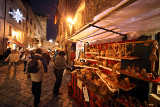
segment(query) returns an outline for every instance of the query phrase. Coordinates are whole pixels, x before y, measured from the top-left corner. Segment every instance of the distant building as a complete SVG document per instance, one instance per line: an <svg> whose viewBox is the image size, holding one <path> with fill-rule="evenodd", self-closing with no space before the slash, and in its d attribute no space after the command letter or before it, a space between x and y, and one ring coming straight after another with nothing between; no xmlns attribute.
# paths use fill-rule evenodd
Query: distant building
<svg viewBox="0 0 160 107"><path fill-rule="evenodd" d="M43 40L46 40L46 24L47 18L35 14L32 10L29 4L23 0L0 0L0 43L2 44L0 47L0 54L3 54L4 50L5 52L6 47L3 43L3 39L7 37L10 42L12 46L12 42L13 43L20 47L26 47L24 48L31 47L29 48L37 47L42 45ZM5 24L4 22L5 20Z"/></svg>

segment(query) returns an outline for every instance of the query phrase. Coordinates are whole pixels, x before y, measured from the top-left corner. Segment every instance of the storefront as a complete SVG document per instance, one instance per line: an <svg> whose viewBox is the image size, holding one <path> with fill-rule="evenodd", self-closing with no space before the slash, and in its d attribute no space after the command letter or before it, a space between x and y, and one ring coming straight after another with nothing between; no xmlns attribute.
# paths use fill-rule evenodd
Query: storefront
<svg viewBox="0 0 160 107"><path fill-rule="evenodd" d="M110 8L105 11L94 17L94 21L88 24L82 28L69 39L70 40L77 43L76 52L76 58L75 65L76 69L72 73L72 81L69 85L69 94L81 105L85 107L147 107L148 105L152 105L156 107L160 106L159 101L160 96L159 94L160 78L158 74L159 68L159 60L158 41L154 39L156 34L160 31L160 25L159 21L160 17L159 5L160 1L156 0L148 1L138 0L131 3L127 0L124 0L114 7Z"/></svg>
<svg viewBox="0 0 160 107"><path fill-rule="evenodd" d="M12 35L8 36L8 47L10 47L12 49L17 49L18 50L20 48L24 48L24 44L23 46L24 40L24 33L19 30L11 29L11 34Z"/></svg>

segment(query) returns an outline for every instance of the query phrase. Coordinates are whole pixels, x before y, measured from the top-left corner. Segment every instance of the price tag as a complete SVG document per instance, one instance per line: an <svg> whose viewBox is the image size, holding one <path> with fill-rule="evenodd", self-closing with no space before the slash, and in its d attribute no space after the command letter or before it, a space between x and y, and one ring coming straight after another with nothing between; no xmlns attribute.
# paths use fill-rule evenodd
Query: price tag
<svg viewBox="0 0 160 107"><path fill-rule="evenodd" d="M157 85L157 94L160 94L160 85Z"/></svg>
<svg viewBox="0 0 160 107"><path fill-rule="evenodd" d="M83 87L83 92L85 101L88 102L89 102L89 98L88 91L86 87L87 86Z"/></svg>
<svg viewBox="0 0 160 107"><path fill-rule="evenodd" d="M82 81L78 79L77 80L77 85L81 90L82 88Z"/></svg>

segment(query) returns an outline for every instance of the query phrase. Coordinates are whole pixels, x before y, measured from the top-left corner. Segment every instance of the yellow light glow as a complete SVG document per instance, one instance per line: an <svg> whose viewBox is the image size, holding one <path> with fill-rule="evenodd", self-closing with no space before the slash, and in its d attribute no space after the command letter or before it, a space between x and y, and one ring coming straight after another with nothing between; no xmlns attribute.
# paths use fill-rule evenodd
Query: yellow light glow
<svg viewBox="0 0 160 107"><path fill-rule="evenodd" d="M40 47L43 45L40 43L37 45Z"/></svg>
<svg viewBox="0 0 160 107"><path fill-rule="evenodd" d="M53 43L53 40L51 39L48 41L51 43Z"/></svg>
<svg viewBox="0 0 160 107"><path fill-rule="evenodd" d="M85 8L85 1L83 1L80 5L77 11L78 12L80 12L84 10Z"/></svg>
<svg viewBox="0 0 160 107"><path fill-rule="evenodd" d="M12 47L13 50L17 49L16 48L16 44L13 44Z"/></svg>
<svg viewBox="0 0 160 107"><path fill-rule="evenodd" d="M12 39L16 39L18 41L22 43L24 38L24 37L23 33L19 31L14 31L16 30L12 29Z"/></svg>
<svg viewBox="0 0 160 107"><path fill-rule="evenodd" d="M70 17L68 17L67 19L67 23L68 22L71 24L75 24L74 20Z"/></svg>
<svg viewBox="0 0 160 107"><path fill-rule="evenodd" d="M75 16L74 17L73 21L77 23L76 24L77 26L81 26L82 22L82 13L85 8L85 1L83 1L80 5L77 11L76 12Z"/></svg>

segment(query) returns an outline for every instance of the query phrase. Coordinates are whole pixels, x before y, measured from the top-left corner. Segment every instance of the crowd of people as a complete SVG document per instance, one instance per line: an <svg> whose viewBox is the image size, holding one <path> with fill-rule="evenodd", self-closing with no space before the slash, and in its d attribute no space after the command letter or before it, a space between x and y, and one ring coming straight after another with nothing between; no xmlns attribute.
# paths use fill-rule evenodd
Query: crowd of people
<svg viewBox="0 0 160 107"><path fill-rule="evenodd" d="M42 49L38 48L38 49L30 51L28 50L26 50L20 53L18 51L14 50L11 51L11 52L5 60L9 62L8 70L9 72L11 68L15 68L13 69L14 75L11 79L15 79L16 72L16 68L19 61L20 61L24 63L24 72L27 76L32 82L32 92L34 99L34 107L38 107L38 106L40 102L41 91L43 78L43 74L48 72L48 67L51 61L53 61L52 70L56 78L56 81L54 85L53 83L53 97L57 97L59 94L59 89L61 85L63 74L65 68L70 69L71 69L71 67L67 65L65 57L65 52L60 50L55 52L55 53L52 58L50 54L50 53L46 51L47 52L43 52Z"/></svg>

